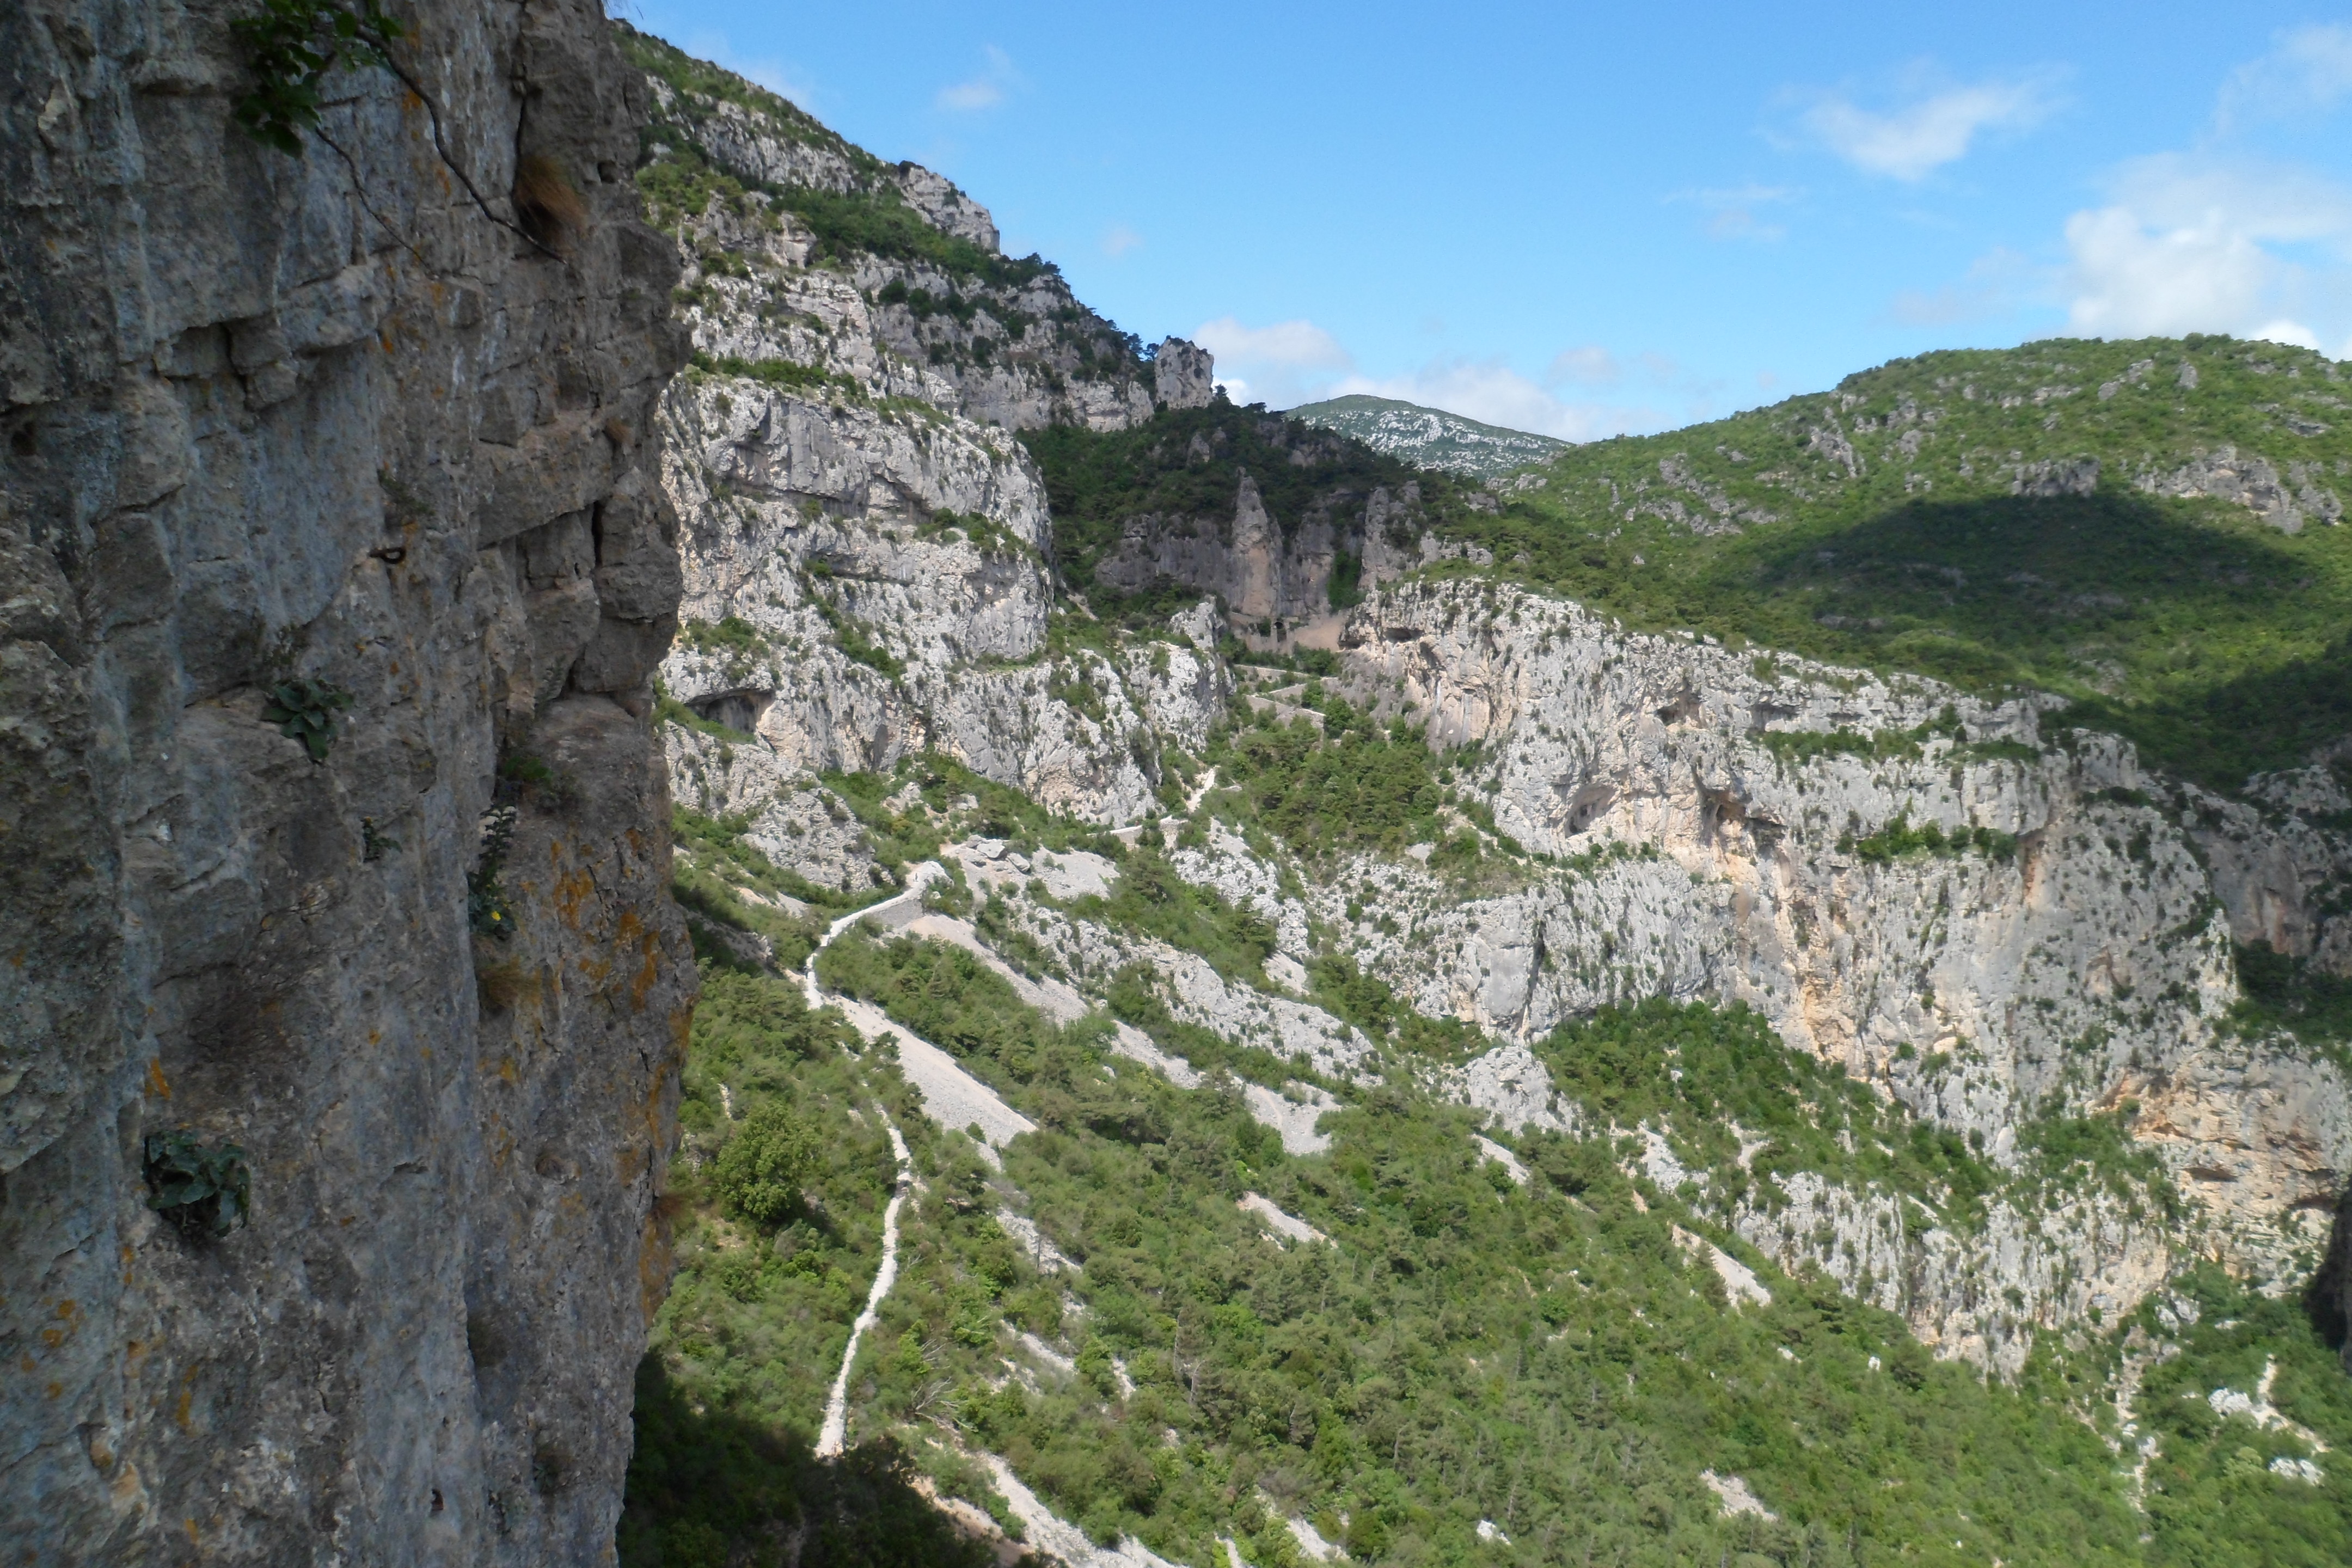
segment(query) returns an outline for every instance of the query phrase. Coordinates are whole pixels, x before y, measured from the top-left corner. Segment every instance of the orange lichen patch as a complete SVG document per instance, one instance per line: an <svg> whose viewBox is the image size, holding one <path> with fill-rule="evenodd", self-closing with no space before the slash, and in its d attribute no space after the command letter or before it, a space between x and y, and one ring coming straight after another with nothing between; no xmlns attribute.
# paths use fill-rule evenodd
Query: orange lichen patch
<svg viewBox="0 0 2352 1568"><path fill-rule="evenodd" d="M195 1369L191 1367L181 1375L182 1389L175 1406L173 1418L175 1424L184 1430L192 1430L194 1387Z"/></svg>
<svg viewBox="0 0 2352 1568"><path fill-rule="evenodd" d="M173 1092L162 1071L160 1058L151 1059L146 1076L149 1091L163 1099L168 1100L172 1098Z"/></svg>
<svg viewBox="0 0 2352 1568"><path fill-rule="evenodd" d="M641 1237L638 1265L643 1321L650 1325L667 1294L675 1269L669 1208L658 1202L649 1207Z"/></svg>
<svg viewBox="0 0 2352 1568"><path fill-rule="evenodd" d="M498 1069L498 1077L504 1082L509 1085L519 1084L520 1078L519 1068L513 1057L509 1055L500 1058Z"/></svg>
<svg viewBox="0 0 2352 1568"><path fill-rule="evenodd" d="M557 911L567 926L576 931L580 929L582 909L595 890L594 878L583 868L558 878L555 885L554 899Z"/></svg>

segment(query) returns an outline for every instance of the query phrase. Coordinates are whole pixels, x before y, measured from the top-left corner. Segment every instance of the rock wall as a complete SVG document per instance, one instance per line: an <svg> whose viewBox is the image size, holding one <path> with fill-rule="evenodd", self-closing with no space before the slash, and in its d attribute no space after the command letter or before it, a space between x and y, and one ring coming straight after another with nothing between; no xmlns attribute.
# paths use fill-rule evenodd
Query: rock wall
<svg viewBox="0 0 2352 1568"><path fill-rule="evenodd" d="M1686 636L1631 634L1604 618L1498 584L1403 583L1356 611L1341 638L1355 693L1385 710L1411 712L1442 743L1475 745L1497 826L1532 850L1598 862L1570 882L1446 910L1405 870L1363 871L1415 916L1393 937L1360 928L1357 949L1422 1006L1511 1033L1533 1033L1632 990L1742 999L1766 1014L1782 1033L2012 1163L2017 1126L2040 1111L2133 1109L2132 1133L2163 1153L2204 1223L2182 1238L2125 1226L2147 1245L2214 1254L2266 1279L2296 1278L2317 1259L2331 1204L2352 1163L2352 1100L2333 1066L2224 1026L2237 994L2231 935L2330 955L2345 940L2319 892L2344 851L2334 834L2296 817L2274 821L2141 769L2127 743L2083 731L2044 735L2041 700L1984 704L1925 680L1750 658ZM2157 1277L2144 1260L2099 1257L2086 1239L2084 1276ZM1933 825L1945 848L1888 847Z"/></svg>
<svg viewBox="0 0 2352 1568"><path fill-rule="evenodd" d="M667 783L649 729L651 668L670 640L678 581L670 516L645 458L656 396L685 353L667 318L675 251L640 226L630 173L645 89L614 53L596 5L488 8L419 0L394 52L421 97L376 68L336 72L301 157L268 149L235 128L231 100L251 85L225 10L125 0L27 0L0 11L0 148L12 217L0 230L0 1513L24 1562L584 1563L608 1561L629 1443L632 1371L667 1272L655 1201L673 1138L674 1076L695 982L667 885ZM173 1131L244 1151L251 1222L219 1239L187 1236L148 1207L147 1137ZM264 710L297 679L348 696L321 762ZM520 174L538 193L527 239L509 195ZM504 856L484 862L482 822L495 805Z"/></svg>
<svg viewBox="0 0 2352 1568"><path fill-rule="evenodd" d="M1099 821L1129 823L1155 808L1160 735L1201 741L1230 683L1214 658L1177 639L1121 657L1050 639L1052 536L1043 478L1012 431L1058 422L1119 429L1164 406L1202 406L1213 394L1210 356L1183 340L1167 340L1146 365L1111 324L1076 304L1058 274L1038 264L1017 276L963 271L897 255L820 256L818 237L757 183L898 191L940 233L995 250L986 210L918 166L883 164L777 103L762 109L695 95L652 78L659 137L673 138L754 187L739 205L715 199L677 223L687 328L703 359L661 401L662 487L683 522L685 634L661 668L664 690L703 718L747 733L764 754L717 780L706 738L674 728L671 752L680 795L764 820L798 818L797 795L817 773L880 771L930 748L1053 806ZM775 837L794 870L835 886L841 858L819 838Z"/></svg>

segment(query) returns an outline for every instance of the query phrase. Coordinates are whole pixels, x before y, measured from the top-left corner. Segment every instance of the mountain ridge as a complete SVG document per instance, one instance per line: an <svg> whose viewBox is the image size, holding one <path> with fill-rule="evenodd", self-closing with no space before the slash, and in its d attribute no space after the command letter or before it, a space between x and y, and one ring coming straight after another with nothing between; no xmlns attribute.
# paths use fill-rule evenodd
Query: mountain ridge
<svg viewBox="0 0 2352 1568"><path fill-rule="evenodd" d="M1426 468L1479 479L1499 478L1530 463L1547 460L1571 443L1524 431L1486 424L1451 412L1395 399L1356 394L1295 406L1284 412L1287 417L1337 431L1360 440L1374 451Z"/></svg>

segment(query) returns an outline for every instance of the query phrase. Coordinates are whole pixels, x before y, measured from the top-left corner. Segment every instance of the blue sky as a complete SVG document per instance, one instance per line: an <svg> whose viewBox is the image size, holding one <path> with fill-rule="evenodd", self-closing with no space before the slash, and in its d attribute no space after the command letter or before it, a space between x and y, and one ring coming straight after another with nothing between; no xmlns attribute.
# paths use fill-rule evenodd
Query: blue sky
<svg viewBox="0 0 2352 1568"><path fill-rule="evenodd" d="M819 6L734 0L632 0L621 15L783 92L877 155L932 165L992 209L1011 251L1057 261L1082 299L1143 337L1194 336L1240 395L1280 406L1339 391L1372 391L1570 438L1667 427L1828 385L1849 371L1937 347L2005 345L2057 333L2119 337L2204 331L2275 337L2352 359L2352 11L2240 0L2228 4L1727 6L1253 4L960 5L889 0Z"/></svg>

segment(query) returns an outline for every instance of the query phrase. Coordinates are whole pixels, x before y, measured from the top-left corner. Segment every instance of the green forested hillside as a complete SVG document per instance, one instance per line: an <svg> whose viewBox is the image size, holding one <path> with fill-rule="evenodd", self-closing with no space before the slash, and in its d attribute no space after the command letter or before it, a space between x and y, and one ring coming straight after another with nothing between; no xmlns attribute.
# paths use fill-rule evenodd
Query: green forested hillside
<svg viewBox="0 0 2352 1568"><path fill-rule="evenodd" d="M1613 439L1574 448L1508 488L1501 514L1462 525L1497 553L1498 569L1645 626L1677 626L1838 662L1922 672L1976 689L2030 685L2074 699L2081 721L2130 735L2152 762L2230 789L2252 771L2298 763L2314 744L2352 731L2352 532L2334 524L2352 489L2352 382L2322 355L2271 343L2195 338L2116 342L2054 339L2012 350L1935 353L1851 376L1834 390L1660 436ZM2171 495L2232 462L2270 515L2235 500Z"/></svg>
<svg viewBox="0 0 2352 1568"><path fill-rule="evenodd" d="M1896 1319L1772 1269L1675 1194L1623 1173L1608 1140L1523 1136L1526 1184L1480 1153L1470 1116L1395 1078L1328 1121L1329 1152L1292 1157L1221 1074L1192 1092L1107 1066L1107 1019L1057 1028L958 948L852 938L826 951L824 977L949 1049L1041 1125L990 1172L959 1131L931 1127L885 1060L857 1060L790 981L714 972L686 1090L699 1173L680 1183L682 1276L648 1361L623 1556L629 1564L766 1561L795 1528L814 1531L802 1562L954 1562L965 1551L923 1517L913 1479L1010 1519L971 1452L987 1447L1100 1542L1133 1535L1174 1562L1218 1564L1228 1535L1259 1568L1302 1561L1284 1516L1304 1518L1360 1562L1598 1563L2326 1564L2352 1551L2352 1521L2336 1492L2279 1479L2269 1465L2305 1447L2207 1409L2205 1388L2254 1386L2271 1360L2277 1405L2334 1440L2352 1439L2352 1392L2294 1303L2260 1301L2216 1273L2190 1288L2204 1314L2183 1353L2149 1373L2139 1402L2166 1441L2136 1513L2114 1448L2113 1342L2045 1342L2013 1388L1928 1355ZM1682 1101L1702 1140L1726 1118L1773 1131L1787 1161L1854 1126L1888 1152L1879 1176L1958 1194L1969 1155L1878 1124L1887 1111L1738 1011L1656 1004L1561 1030L1543 1051L1591 1109L1632 1116ZM891 1178L877 1117L885 1107L910 1138L927 1189L908 1216L902 1274L857 1374L862 1427L904 1434L867 1445L848 1474L807 1459L826 1377L875 1262L875 1227ZM773 1104L827 1139L791 1213L752 1212L728 1161ZM1773 1300L1740 1306L1697 1248L1702 1233L1756 1267ZM1008 1207L1033 1217L1080 1267L1045 1275L995 1219ZM1330 1239L1284 1244L1235 1202L1260 1192ZM1702 1473L1740 1477L1776 1517L1725 1511ZM1072 1371L1023 1353L1017 1331L1070 1345Z"/></svg>

